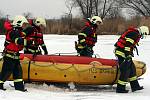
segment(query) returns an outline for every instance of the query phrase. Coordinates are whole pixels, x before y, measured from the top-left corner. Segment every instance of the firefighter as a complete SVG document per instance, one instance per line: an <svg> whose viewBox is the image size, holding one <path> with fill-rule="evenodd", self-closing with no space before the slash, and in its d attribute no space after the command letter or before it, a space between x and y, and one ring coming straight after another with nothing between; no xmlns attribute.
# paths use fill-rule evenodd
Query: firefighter
<svg viewBox="0 0 150 100"><path fill-rule="evenodd" d="M78 54L79 52L80 56L85 56L92 57L93 53L94 53L93 50L93 46L94 48L96 41L97 43L97 37L96 30L99 25L102 24L102 19L98 16L93 16L92 18L88 18L84 28L82 30L78 35L78 42L79 43L75 42L75 47L77 51Z"/></svg>
<svg viewBox="0 0 150 100"><path fill-rule="evenodd" d="M38 17L34 20L30 20L29 22L31 25L30 29L28 26L28 29L25 29L26 32L29 33L27 32L32 33L26 37L27 41L27 46L25 46L24 51L25 54L37 54L35 55L40 54L42 54L40 47L43 49L45 55L49 54L48 53L46 46L43 39L43 33L41 33L45 30L46 26L46 22L44 18Z"/></svg>
<svg viewBox="0 0 150 100"><path fill-rule="evenodd" d="M19 50L20 52L23 48L25 44L26 46L26 39L24 39L24 38L26 34L23 31L22 33L22 29L26 28L28 26L28 22L26 18L23 16L16 16L13 21L12 26L12 27L8 29L10 30L7 30L6 35L4 46L3 55L3 63L1 72L0 77L0 88L1 90L5 90L5 88L3 86L4 82L9 78L11 74L13 74L14 84L15 89L18 90L22 91L26 91L26 89L24 87L24 83L22 77L23 76L22 73L22 68L20 64L20 60L19 55L20 55Z"/></svg>
<svg viewBox="0 0 150 100"><path fill-rule="evenodd" d="M132 27L128 29L128 30L124 32L115 44L115 56L117 57L120 71L120 76L117 83L117 87L116 92L119 93L128 93L129 90L126 90L126 85L128 82L129 80L132 92L139 90L142 90L143 88L143 86L140 86L138 81L137 78L136 73L136 69L132 59L133 55L134 57L133 51L135 48L138 53L138 51L136 47L138 44L139 40L144 38L144 36L149 34L149 30L147 26L142 26L138 28L134 28Z"/></svg>

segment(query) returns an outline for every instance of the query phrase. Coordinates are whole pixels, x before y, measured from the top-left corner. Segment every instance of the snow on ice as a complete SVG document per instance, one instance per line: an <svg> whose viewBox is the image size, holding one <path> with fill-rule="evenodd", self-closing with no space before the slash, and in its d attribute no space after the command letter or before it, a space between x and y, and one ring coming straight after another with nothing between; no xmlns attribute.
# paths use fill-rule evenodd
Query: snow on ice
<svg viewBox="0 0 150 100"><path fill-rule="evenodd" d="M150 36L148 36L148 37L140 41L139 47L138 48L139 52L139 56L135 55L134 59L137 60L144 61L147 65L147 69L146 73L140 78L145 78L139 81L140 85L144 85L144 90L135 92L130 92L126 94L119 94L115 93L116 84L112 87L108 86L103 86L91 87L87 86L80 88L76 90L76 88L71 82L69 85L72 89L72 91L67 88L63 87L58 87L52 84L48 86L47 84L26 84L26 88L28 89L28 92L22 92L14 90L15 89L9 85L13 85L13 81L6 81L4 86L8 90L4 91L0 91L0 100L143 100L149 100L150 96L150 61L149 57L150 53ZM74 48L74 41L78 40L76 35L44 35L44 39L48 49L49 53L49 54L62 53L76 53L76 51ZM103 35L99 35L101 36L98 36L98 41L95 47L94 48L95 54L100 57L106 58L110 58L115 59L115 57L113 53L114 46L113 46L119 37L120 36L106 35L108 36ZM0 38L0 44L1 46L0 51L4 50L3 49L3 45L5 37L6 36L1 35ZM128 83L127 88L127 89L131 89Z"/></svg>

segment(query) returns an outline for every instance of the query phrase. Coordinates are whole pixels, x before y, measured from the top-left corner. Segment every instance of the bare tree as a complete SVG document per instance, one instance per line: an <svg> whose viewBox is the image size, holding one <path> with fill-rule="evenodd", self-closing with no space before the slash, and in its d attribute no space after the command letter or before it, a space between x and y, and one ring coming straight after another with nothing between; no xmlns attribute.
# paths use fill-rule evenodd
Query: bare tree
<svg viewBox="0 0 150 100"><path fill-rule="evenodd" d="M6 33L5 32L4 24L5 20L5 17L3 12L1 10L0 13L0 34Z"/></svg>
<svg viewBox="0 0 150 100"><path fill-rule="evenodd" d="M91 17L92 12L93 2L92 1L94 0L71 0L76 3L76 4L80 9L83 16L87 18L87 17Z"/></svg>
<svg viewBox="0 0 150 100"><path fill-rule="evenodd" d="M79 7L81 11L81 13L85 18L90 17L94 15L97 15L102 17L102 19L106 17L108 15L109 15L111 14L109 13L114 14L110 12L113 11L111 12L115 12L113 10L117 11L116 10L118 9L119 12L119 8L116 9L111 9L115 7L116 7L116 0L71 0L76 3L77 7Z"/></svg>
<svg viewBox="0 0 150 100"><path fill-rule="evenodd" d="M118 7L116 6L117 3L115 2L115 0L101 0L101 6L99 6L100 8L99 12L102 17L102 18L105 18L105 17L109 16L109 17L115 16L113 14L116 14L116 12L119 12ZM117 8L117 9L114 9L114 8ZM115 13L114 12L115 12ZM111 16L110 16L111 15Z"/></svg>
<svg viewBox="0 0 150 100"><path fill-rule="evenodd" d="M117 1L121 6L123 8L130 8L134 10L140 14L141 15L146 16L150 16L150 0L117 0Z"/></svg>
<svg viewBox="0 0 150 100"><path fill-rule="evenodd" d="M69 27L71 30L72 24L72 18L73 14L72 16L72 11L75 6L75 2L73 2L70 0L66 0L65 2L66 8L67 6L68 11L69 12L65 13L65 17L67 17L68 21Z"/></svg>
<svg viewBox="0 0 150 100"><path fill-rule="evenodd" d="M27 19L32 17L32 13L30 12L25 12L27 13L23 13L23 14Z"/></svg>
<svg viewBox="0 0 150 100"><path fill-rule="evenodd" d="M4 17L3 16L3 12L1 10L0 12L0 18Z"/></svg>

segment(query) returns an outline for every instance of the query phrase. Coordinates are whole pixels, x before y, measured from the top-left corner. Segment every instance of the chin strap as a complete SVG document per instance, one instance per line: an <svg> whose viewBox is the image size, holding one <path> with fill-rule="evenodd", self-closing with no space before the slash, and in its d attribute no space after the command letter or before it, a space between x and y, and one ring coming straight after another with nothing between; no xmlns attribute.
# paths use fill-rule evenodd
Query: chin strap
<svg viewBox="0 0 150 100"><path fill-rule="evenodd" d="M136 45L135 47L134 47L137 54L139 57L138 49Z"/></svg>

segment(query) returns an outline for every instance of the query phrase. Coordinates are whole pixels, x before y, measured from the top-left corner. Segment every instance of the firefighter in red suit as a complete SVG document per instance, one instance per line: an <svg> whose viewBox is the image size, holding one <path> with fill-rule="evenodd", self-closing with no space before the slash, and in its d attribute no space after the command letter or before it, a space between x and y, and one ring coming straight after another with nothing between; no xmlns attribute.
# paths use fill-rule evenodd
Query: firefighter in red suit
<svg viewBox="0 0 150 100"><path fill-rule="evenodd" d="M26 34L22 31L25 27L26 28L29 23L28 23L27 19L23 16L16 16L13 21L11 29L9 24L9 28L5 28L8 29L6 33L5 44L4 42L3 58L3 62L2 69L0 75L0 89L5 90L3 86L4 82L8 79L11 74L13 74L14 84L15 89L18 90L22 91L26 91L26 89L24 87L24 83L22 77L23 76L22 73L22 69L20 63L19 51L23 50L23 48L26 44L26 39L24 38Z"/></svg>
<svg viewBox="0 0 150 100"><path fill-rule="evenodd" d="M131 88L132 92L139 90L142 90L143 88L143 86L140 86L137 79L136 73L136 69L132 59L133 55L134 57L133 52L133 50L136 49L136 45L137 46L140 39L143 39L144 36L149 34L149 30L147 26L142 26L138 28L133 28L133 27L128 29L128 30L124 32L115 44L115 54L118 60L119 67L120 69L120 75L119 79L117 83L117 87L116 92L119 93L128 93L129 90L126 90L126 85L128 82L129 80Z"/></svg>
<svg viewBox="0 0 150 100"><path fill-rule="evenodd" d="M93 53L94 53L93 50L93 46L94 48L96 41L97 43L97 37L96 30L99 25L102 24L102 19L98 16L93 16L92 18L88 18L87 21L86 25L85 26L82 30L78 35L78 42L79 43L75 42L75 47L77 51L77 53L81 54L79 55L81 56L85 56L92 57Z"/></svg>
<svg viewBox="0 0 150 100"><path fill-rule="evenodd" d="M45 55L49 54L48 53L46 46L43 39L43 33L42 33L46 27L46 22L44 18L39 17L34 20L30 20L29 22L31 25L31 27L26 30L28 34L28 32L32 33L26 37L26 38L28 42L27 41L27 46L25 46L24 51L25 54L37 54L35 55L40 54L42 54L40 47L43 49Z"/></svg>

